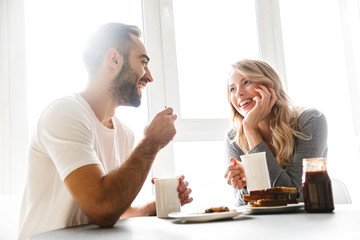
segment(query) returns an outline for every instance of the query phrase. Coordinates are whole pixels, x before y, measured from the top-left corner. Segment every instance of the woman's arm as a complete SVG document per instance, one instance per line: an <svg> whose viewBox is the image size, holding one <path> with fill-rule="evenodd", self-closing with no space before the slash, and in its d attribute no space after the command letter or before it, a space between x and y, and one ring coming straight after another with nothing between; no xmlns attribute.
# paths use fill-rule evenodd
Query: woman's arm
<svg viewBox="0 0 360 240"><path fill-rule="evenodd" d="M240 156L244 154L242 150L234 143L234 139L236 134L234 130L229 130L226 132L225 139L225 150L227 162L228 167L229 166L231 165L230 158L234 158L241 161ZM242 196L246 194L248 194L247 189L246 187L242 188L243 189L238 189L234 186L233 191L234 191L235 203L236 206L246 205L248 203L244 201Z"/></svg>
<svg viewBox="0 0 360 240"><path fill-rule="evenodd" d="M295 148L293 157L288 166L284 168L280 166L275 157L264 141L260 142L259 144L249 151L249 153L266 152L266 156L270 179L271 185L272 187L276 186L295 187L297 188L300 195L300 199L302 199L302 162L303 158L318 157L327 157L327 122L325 116L316 110L307 110L299 117L299 123L302 127L302 132L307 136L311 136L311 140L304 140L297 138L295 140ZM240 161L240 156L244 154L233 142L231 136L235 135L229 132L227 133L225 143L227 158L234 157ZM241 199L243 195L248 193L246 187L240 190L234 189L237 205L242 205L247 203Z"/></svg>
<svg viewBox="0 0 360 240"><path fill-rule="evenodd" d="M266 155L267 161L271 184L273 186L277 186L296 187L301 194L302 189L302 162L303 158L320 157L327 157L327 122L324 115L316 110L307 110L299 117L299 123L302 127L302 132L307 136L311 136L311 140L303 140L295 137L295 148L293 157L288 166L283 169L278 163L272 153L264 142L261 143L250 151L249 153L266 151Z"/></svg>

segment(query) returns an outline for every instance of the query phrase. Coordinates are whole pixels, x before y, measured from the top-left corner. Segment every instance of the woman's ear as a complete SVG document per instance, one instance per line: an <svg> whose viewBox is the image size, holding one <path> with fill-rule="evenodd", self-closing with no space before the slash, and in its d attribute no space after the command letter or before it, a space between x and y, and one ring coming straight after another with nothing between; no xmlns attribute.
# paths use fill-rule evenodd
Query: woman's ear
<svg viewBox="0 0 360 240"><path fill-rule="evenodd" d="M114 48L112 48L108 50L106 57L106 59L110 67L114 69L119 70L122 68L123 62L123 56Z"/></svg>

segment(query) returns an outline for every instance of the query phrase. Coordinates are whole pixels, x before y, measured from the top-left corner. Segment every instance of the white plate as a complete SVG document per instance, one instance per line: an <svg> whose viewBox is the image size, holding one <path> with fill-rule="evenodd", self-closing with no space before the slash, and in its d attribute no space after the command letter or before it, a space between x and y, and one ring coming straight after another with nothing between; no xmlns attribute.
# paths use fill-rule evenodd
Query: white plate
<svg viewBox="0 0 360 240"><path fill-rule="evenodd" d="M170 217L192 222L203 222L221 219L225 219L232 218L241 214L242 214L242 211L237 211L231 210L233 211L225 212L206 213L202 212L192 212L194 213L188 212L178 212L170 213L168 216Z"/></svg>
<svg viewBox="0 0 360 240"><path fill-rule="evenodd" d="M251 213L273 213L288 212L297 211L303 208L304 208L304 203L302 202L295 204L289 204L286 206L282 206L264 207L254 207L246 206L245 208Z"/></svg>

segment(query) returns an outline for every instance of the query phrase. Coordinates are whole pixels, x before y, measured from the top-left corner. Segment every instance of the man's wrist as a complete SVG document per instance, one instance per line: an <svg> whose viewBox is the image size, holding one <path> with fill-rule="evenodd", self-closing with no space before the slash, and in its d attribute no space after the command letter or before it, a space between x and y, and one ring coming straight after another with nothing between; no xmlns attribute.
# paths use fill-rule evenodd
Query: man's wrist
<svg viewBox="0 0 360 240"><path fill-rule="evenodd" d="M146 137L140 141L138 145L145 154L154 155L156 155L161 149L160 145L153 141L153 140Z"/></svg>
<svg viewBox="0 0 360 240"><path fill-rule="evenodd" d="M144 216L156 216L156 205L155 201L152 201L148 203L144 206Z"/></svg>

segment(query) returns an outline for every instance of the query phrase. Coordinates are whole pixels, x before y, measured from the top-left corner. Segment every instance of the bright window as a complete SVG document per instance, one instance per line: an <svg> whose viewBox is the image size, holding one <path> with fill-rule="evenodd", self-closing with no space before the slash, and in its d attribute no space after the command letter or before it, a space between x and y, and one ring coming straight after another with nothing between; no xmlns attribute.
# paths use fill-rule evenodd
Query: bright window
<svg viewBox="0 0 360 240"><path fill-rule="evenodd" d="M259 58L258 37L256 23L255 6L254 2L250 1L229 0L225 1L191 0L174 0L173 3L175 36L180 103L181 117L190 119L197 118L227 118L229 110L226 97L226 91L227 87L226 83L227 75L231 68L231 64L243 58Z"/></svg>
<svg viewBox="0 0 360 240"><path fill-rule="evenodd" d="M179 136L186 130L181 126L190 126L194 123L192 132L176 139L173 144L175 172L179 174L183 173L190 183L193 193L194 203L183 208L201 209L206 206L226 205L230 207L234 205L232 188L227 184L223 176L227 167L225 158L223 137L227 128L225 124L220 134L216 134L217 129L212 125L214 119L225 119L225 123L229 123L230 109L227 101L226 88L227 76L231 69L231 64L244 58L259 58L258 33L256 23L255 3L251 1L230 0L226 1L215 1L201 0L195 1L185 0L173 0L174 26L176 49L177 74L180 110L179 129ZM202 136L198 135L201 125L205 125ZM199 125L195 125L197 119L201 119ZM208 141L215 137L217 141ZM172 93L171 96L178 96ZM185 125L180 125L183 121Z"/></svg>
<svg viewBox="0 0 360 240"><path fill-rule="evenodd" d="M227 167L226 159L224 157L224 141L189 141L185 142L174 142L174 151L175 171L177 175L184 174L187 181L188 180L193 191L191 195L194 199L193 203L183 207L183 210L189 211L190 210L197 211L206 210L203 208L214 206L223 206L234 207L234 194L231 186L227 185L224 175Z"/></svg>
<svg viewBox="0 0 360 240"><path fill-rule="evenodd" d="M294 1L280 0L281 15L288 90L290 96L297 106L315 107L325 114L328 124L328 170L331 177L338 178L345 182L351 190L358 187L353 184L353 175L349 173L349 165L356 170L360 167L356 143L352 107L359 104L351 102L351 92L345 48L346 47L343 32L339 0L304 0ZM351 191L354 198L357 191Z"/></svg>
<svg viewBox="0 0 360 240"><path fill-rule="evenodd" d="M188 208L203 207L213 203L226 203L232 192L222 176L225 169L224 161L223 134L228 122L229 109L226 99L226 79L232 63L243 58L262 58L268 61L284 75L290 96L297 105L315 107L325 113L329 126L329 150L328 165L330 174L343 180L350 185L350 194L355 194L356 184L352 179L359 166L359 130L355 133L354 123L359 115L358 106L354 104L354 92L360 90L358 65L360 57L358 43L360 38L359 29L360 1L314 0L289 1L207 0L135 0L70 1L25 0L26 10L26 24L28 95L28 117L30 130L41 112L51 100L82 89L86 85L87 77L81 59L81 51L88 36L101 24L112 21L144 26L144 37L151 59L150 65L155 81L149 85L148 95L143 96L142 106L136 109L125 107L119 108L116 114L134 130L138 140L148 119L165 106L173 106L179 117L176 123L178 132L173 143L159 153L157 158L162 164L154 164L156 172L165 172L178 175L183 173L193 189L194 205ZM355 6L350 8L354 14L350 15L338 10L348 3ZM344 35L344 31L355 40L351 45ZM151 188L145 188L147 199ZM348 76L353 81L349 88ZM144 186L148 186L148 179Z"/></svg>
<svg viewBox="0 0 360 240"><path fill-rule="evenodd" d="M184 173L192 186L197 207L211 204L213 193L206 188L208 179L216 187L216 193L221 196L229 193L222 175L225 169L223 156L224 149L221 144L226 123L219 120L229 119L228 108L226 101L225 83L231 63L242 58L261 58L270 63L282 76L290 96L298 106L313 107L318 109L326 115L329 126L329 136L328 169L331 176L343 180L348 186L355 202L358 198L355 181L351 180L356 172L349 173L349 166L359 167L359 134L355 125L359 119L358 94L360 73L357 66L360 56L358 44L359 36L359 20L360 12L359 1L316 0L243 1L205 1L163 0L157 2L149 12L145 9L145 15L152 15L159 32L149 31L148 34L162 44L161 48L149 42L149 50L157 53L163 63L161 83L157 88L165 90L165 94L149 89L150 100L162 95L160 103L173 105L179 116L177 123L178 134L162 162L174 162L167 165L158 165L157 168L164 167L163 172L175 167L176 174ZM153 17L160 13L159 20ZM148 108L153 112L151 103ZM226 197L218 200L225 201Z"/></svg>

